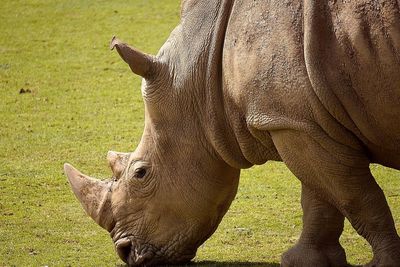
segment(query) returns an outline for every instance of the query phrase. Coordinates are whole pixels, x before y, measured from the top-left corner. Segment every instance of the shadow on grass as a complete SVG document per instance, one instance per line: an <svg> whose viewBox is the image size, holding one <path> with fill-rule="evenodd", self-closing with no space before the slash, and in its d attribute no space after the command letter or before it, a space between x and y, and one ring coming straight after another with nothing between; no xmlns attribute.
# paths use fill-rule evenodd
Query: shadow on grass
<svg viewBox="0 0 400 267"><path fill-rule="evenodd" d="M186 265L187 266L209 267L218 267L222 266L226 267L230 266L234 267L235 266L244 266L263 267L279 267L280 265L279 263L259 262L220 262L208 261L204 261L202 262L196 262Z"/></svg>
<svg viewBox="0 0 400 267"><path fill-rule="evenodd" d="M224 262L206 261L202 261L200 262L192 262L185 265L159 265L159 267L212 267L234 267L238 266L239 267L243 266L256 267L279 267L280 265L279 263L261 262ZM353 265L349 264L348 267L362 267L362 265ZM117 267L125 267L128 265L117 265Z"/></svg>
<svg viewBox="0 0 400 267"><path fill-rule="evenodd" d="M238 266L261 267L279 267L280 265L279 263L259 262L223 262L207 261L203 261L201 262L192 262L185 265L160 265L160 267L212 267L234 267ZM117 267L124 267L128 265L126 265L120 265Z"/></svg>

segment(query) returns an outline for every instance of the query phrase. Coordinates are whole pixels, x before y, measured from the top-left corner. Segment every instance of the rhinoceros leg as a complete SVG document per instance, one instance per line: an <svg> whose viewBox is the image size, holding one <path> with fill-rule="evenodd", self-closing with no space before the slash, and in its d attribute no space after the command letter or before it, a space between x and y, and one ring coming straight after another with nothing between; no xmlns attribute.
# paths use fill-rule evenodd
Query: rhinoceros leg
<svg viewBox="0 0 400 267"><path fill-rule="evenodd" d="M327 202L320 199L316 194L302 183L302 199L301 199L303 211L303 230L300 238L297 244L292 248L283 254L281 266L320 266L343 267L348 266L344 249L342 247L339 242L339 238L343 230L344 220L344 216L333 206Z"/></svg>
<svg viewBox="0 0 400 267"><path fill-rule="evenodd" d="M272 139L281 157L289 168L305 185L319 194L325 200L331 203L346 216L356 231L368 241L373 248L374 258L368 266L400 267L400 239L396 231L394 221L382 190L380 188L371 174L369 168L369 161L363 152L361 147L352 147L345 145L341 142L333 140L318 127L309 126L309 129L299 130L283 130L271 132ZM305 262L308 255L303 255ZM323 230L324 226L320 226L319 230ZM320 266L324 266L322 261Z"/></svg>

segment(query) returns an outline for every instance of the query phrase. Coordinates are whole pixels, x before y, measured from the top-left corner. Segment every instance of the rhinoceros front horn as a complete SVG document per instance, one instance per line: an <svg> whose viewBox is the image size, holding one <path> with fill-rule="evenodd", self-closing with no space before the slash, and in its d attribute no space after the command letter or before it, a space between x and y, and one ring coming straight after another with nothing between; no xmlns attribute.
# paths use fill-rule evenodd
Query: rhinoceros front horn
<svg viewBox="0 0 400 267"><path fill-rule="evenodd" d="M74 193L88 215L100 225L100 226L109 231L113 229L115 223L114 222L111 210L111 196L108 184L100 180L95 179L83 174L69 164L65 164L64 167L65 174L67 175L70 184Z"/></svg>
<svg viewBox="0 0 400 267"><path fill-rule="evenodd" d="M155 67L156 63L155 57L141 52L138 50L122 42L114 36L111 41L110 46L111 51L115 48L123 60L128 63L131 69L134 73L139 75L145 78L148 78L154 74Z"/></svg>

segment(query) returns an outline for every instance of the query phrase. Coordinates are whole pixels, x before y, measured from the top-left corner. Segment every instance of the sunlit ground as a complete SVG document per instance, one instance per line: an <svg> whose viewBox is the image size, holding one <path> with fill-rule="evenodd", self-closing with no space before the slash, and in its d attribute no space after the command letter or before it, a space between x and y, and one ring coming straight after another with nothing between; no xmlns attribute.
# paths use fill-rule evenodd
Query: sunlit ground
<svg viewBox="0 0 400 267"><path fill-rule="evenodd" d="M113 34L147 52L155 53L178 22L180 2L168 0L105 1L55 0L30 0L26 1L0 1L0 248L0 266L113 266L122 264L114 251L113 245L107 233L86 216L70 190L62 170L63 162L69 162L79 167L86 173L103 178L111 176L104 157L108 150L132 151L138 142L143 128L143 106L140 94L140 79L132 74L116 53L108 51L108 44ZM237 197L216 233L199 250L195 262L206 262L201 266L235 266L247 262L254 266L278 266L281 253L293 245L301 232L301 218L299 184L282 163L268 163L263 166L244 171ZM400 173L374 165L372 170L385 191L399 228L400 224ZM347 225L342 242L347 251L349 261L353 264L366 263L371 257L369 246Z"/></svg>

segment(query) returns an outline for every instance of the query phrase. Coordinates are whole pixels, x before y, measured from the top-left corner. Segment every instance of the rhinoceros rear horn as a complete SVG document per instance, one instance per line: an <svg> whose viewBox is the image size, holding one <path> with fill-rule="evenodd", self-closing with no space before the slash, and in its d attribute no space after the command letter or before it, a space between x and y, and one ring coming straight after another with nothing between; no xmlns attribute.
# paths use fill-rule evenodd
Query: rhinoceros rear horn
<svg viewBox="0 0 400 267"><path fill-rule="evenodd" d="M131 69L134 73L139 75L145 78L151 77L154 73L156 62L155 57L141 52L138 50L122 42L114 36L111 41L110 46L111 51L115 48L123 60L128 63Z"/></svg>
<svg viewBox="0 0 400 267"><path fill-rule="evenodd" d="M106 182L92 178L83 174L69 164L65 164L64 167L65 174L67 175L70 184L75 195L80 202L87 214L100 225L100 226L109 231L113 229L115 223L114 222L111 210L111 201L110 196L109 187Z"/></svg>

